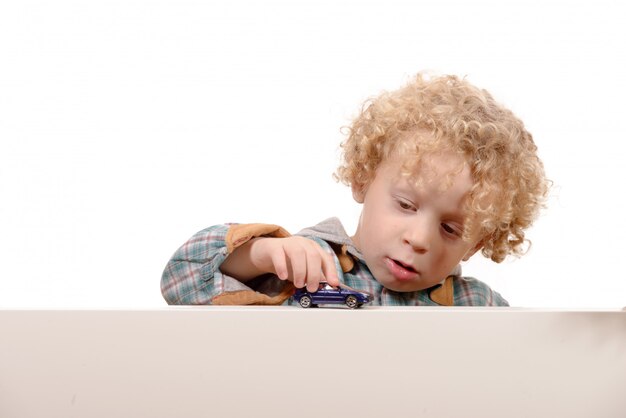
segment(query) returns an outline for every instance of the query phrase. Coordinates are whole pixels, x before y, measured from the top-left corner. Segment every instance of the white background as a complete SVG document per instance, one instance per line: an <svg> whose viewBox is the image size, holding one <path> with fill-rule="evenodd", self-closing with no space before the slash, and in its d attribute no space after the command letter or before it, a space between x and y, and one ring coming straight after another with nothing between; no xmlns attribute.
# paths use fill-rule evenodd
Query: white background
<svg viewBox="0 0 626 418"><path fill-rule="evenodd" d="M626 81L624 46L626 26L617 1L319 1L39 1L2 2L0 11L0 307L164 307L159 290L160 273L172 253L195 232L214 223L256 221L281 224L293 233L330 216L339 216L353 234L360 209L345 186L335 183L331 176L338 162L341 129L355 116L365 98L402 86L419 69L457 74L486 89L523 119L537 142L549 176L554 182L548 209L528 234L534 245L525 257L496 264L477 256L464 266L464 272L487 282L517 307L625 307L626 281L622 266L626 229L622 179L626 178L624 132Z"/></svg>

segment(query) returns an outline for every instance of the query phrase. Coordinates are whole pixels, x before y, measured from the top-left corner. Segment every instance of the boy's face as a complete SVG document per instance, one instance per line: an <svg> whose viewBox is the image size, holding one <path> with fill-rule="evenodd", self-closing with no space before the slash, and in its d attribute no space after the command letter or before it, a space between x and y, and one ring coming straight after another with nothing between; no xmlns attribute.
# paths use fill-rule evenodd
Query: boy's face
<svg viewBox="0 0 626 418"><path fill-rule="evenodd" d="M402 164L400 159L389 159L380 165L372 182L365 192L353 189L354 199L363 204L362 212L356 233L352 238L356 246L361 252L374 277L385 287L395 291L406 292L426 289L440 282L450 274L461 260L467 260L481 247L479 233L474 233L469 242L462 239L465 216L463 202L473 184L469 170L461 157L451 152L425 155L420 165L422 169L415 173L419 183L401 175ZM451 183L445 181L450 174Z"/></svg>

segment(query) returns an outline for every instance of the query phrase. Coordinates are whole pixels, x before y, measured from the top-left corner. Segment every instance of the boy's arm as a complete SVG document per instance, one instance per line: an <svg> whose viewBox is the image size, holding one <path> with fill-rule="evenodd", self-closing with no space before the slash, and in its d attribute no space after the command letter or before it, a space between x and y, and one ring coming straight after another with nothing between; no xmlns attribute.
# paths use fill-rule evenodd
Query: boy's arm
<svg viewBox="0 0 626 418"><path fill-rule="evenodd" d="M242 282L246 282L267 273L272 273L270 266L260 266L254 263L251 258L252 246L257 244L259 240L271 238L254 238L237 248L229 255L226 258L220 267L221 272L232 277L236 278Z"/></svg>
<svg viewBox="0 0 626 418"><path fill-rule="evenodd" d="M299 287L304 286L305 280L311 285L323 276L331 283L338 283L333 257L321 249L317 243L302 237L291 237L287 231L275 225L259 224L229 224L209 227L197 233L178 249L168 263L162 275L161 288L164 299L170 304L279 304L288 298L293 286L276 278L265 280L264 290L267 294L258 293L245 284L251 279L267 273L275 273L283 280L295 281ZM284 240L277 238L289 238Z"/></svg>
<svg viewBox="0 0 626 418"><path fill-rule="evenodd" d="M196 233L176 251L167 264L161 277L161 292L168 304L194 305L215 303L215 298L226 293L231 294L246 291L255 293L252 289L236 279L223 274L220 270L221 265L230 253L257 235L265 235L288 236L287 232L275 225L251 225L224 224L212 226ZM277 292L284 286L277 286ZM276 301L270 301L274 303L281 303Z"/></svg>

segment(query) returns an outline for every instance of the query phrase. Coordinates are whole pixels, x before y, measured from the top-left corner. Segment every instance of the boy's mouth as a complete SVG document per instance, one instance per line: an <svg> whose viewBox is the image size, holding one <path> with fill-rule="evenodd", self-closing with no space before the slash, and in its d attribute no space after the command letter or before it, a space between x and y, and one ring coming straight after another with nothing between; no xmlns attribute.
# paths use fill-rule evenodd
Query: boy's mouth
<svg viewBox="0 0 626 418"><path fill-rule="evenodd" d="M400 261L393 259L391 260L393 261L400 266L410 271L415 272L416 272L414 268L410 265L404 263Z"/></svg>
<svg viewBox="0 0 626 418"><path fill-rule="evenodd" d="M416 279L419 273L410 265L404 263L396 259L386 258L385 262L390 272L397 280L402 281L406 281Z"/></svg>

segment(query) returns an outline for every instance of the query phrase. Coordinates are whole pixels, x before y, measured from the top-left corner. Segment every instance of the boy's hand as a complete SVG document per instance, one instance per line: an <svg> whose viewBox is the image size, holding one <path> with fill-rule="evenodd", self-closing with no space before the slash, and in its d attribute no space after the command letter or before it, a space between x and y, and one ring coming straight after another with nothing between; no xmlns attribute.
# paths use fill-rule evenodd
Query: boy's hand
<svg viewBox="0 0 626 418"><path fill-rule="evenodd" d="M306 285L308 291L317 291L320 281L326 281L333 286L339 286L339 281L333 256L325 251L319 244L312 240L297 236L282 238L273 238L265 237L253 239L250 248L250 261L260 270L276 274L280 279L292 281L297 288L301 288Z"/></svg>

